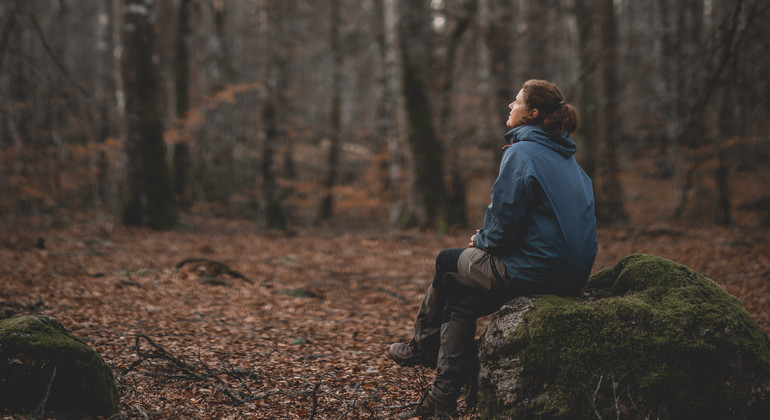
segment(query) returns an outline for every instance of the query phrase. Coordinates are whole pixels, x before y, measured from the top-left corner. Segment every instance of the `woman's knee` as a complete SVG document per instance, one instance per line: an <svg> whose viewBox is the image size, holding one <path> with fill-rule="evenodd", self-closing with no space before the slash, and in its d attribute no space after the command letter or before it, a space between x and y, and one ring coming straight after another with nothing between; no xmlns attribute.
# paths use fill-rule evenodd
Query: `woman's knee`
<svg viewBox="0 0 770 420"><path fill-rule="evenodd" d="M455 248L451 249L445 249L439 252L436 258L436 271L442 275L449 272L457 272L458 262L460 255L464 249L460 248Z"/></svg>
<svg viewBox="0 0 770 420"><path fill-rule="evenodd" d="M459 258L459 254L463 251L456 249L444 249L437 254L436 261L436 267L441 269L445 272L452 271L456 271L457 267L457 262ZM450 269L454 268L454 270Z"/></svg>

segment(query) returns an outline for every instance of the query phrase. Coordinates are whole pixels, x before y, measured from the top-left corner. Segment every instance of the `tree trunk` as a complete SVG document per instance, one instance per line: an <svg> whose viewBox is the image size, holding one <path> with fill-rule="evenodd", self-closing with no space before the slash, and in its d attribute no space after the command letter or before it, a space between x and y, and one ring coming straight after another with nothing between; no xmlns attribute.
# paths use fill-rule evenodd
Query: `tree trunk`
<svg viewBox="0 0 770 420"><path fill-rule="evenodd" d="M160 229L175 225L176 215L166 161L166 145L163 138L163 114L160 95L159 72L153 61L155 41L153 22L154 0L124 0L121 4L121 30L122 56L120 60L122 83L125 95L124 134L124 149L127 156L127 164L124 196L119 211L119 219L125 224L147 226Z"/></svg>
<svg viewBox="0 0 770 420"><path fill-rule="evenodd" d="M189 108L189 81L190 77L189 60L188 39L191 31L190 22L190 16L191 0L181 0L178 11L173 64L175 109L177 118L184 118L185 114Z"/></svg>
<svg viewBox="0 0 770 420"><path fill-rule="evenodd" d="M598 82L598 101L596 138L599 158L596 169L595 184L596 215L599 222L609 224L626 220L627 216L624 206L622 187L620 181L620 167L616 148L617 136L615 128L617 124L616 106L617 94L617 86L615 70L616 62L616 46L617 32L613 0L595 0L597 17L597 35L598 45L596 58Z"/></svg>
<svg viewBox="0 0 770 420"><path fill-rule="evenodd" d="M452 118L454 101L452 99L457 54L457 50L464 35L471 24L475 13L475 6L473 2L462 5L462 11L454 23L454 27L446 41L446 51L445 62L443 66L443 82L441 87L440 98L439 130L442 143L449 146L446 152L446 169L449 173L447 195L449 209L447 213L449 224L462 225L466 223L465 217L467 202L466 182L462 172L463 166L460 159L457 145L458 141L468 141L457 139L457 127L451 127L450 122Z"/></svg>
<svg viewBox="0 0 770 420"><path fill-rule="evenodd" d="M527 48L525 49L526 53L522 56L523 72L524 80L535 78L538 79L549 78L543 74L549 74L549 61L550 57L548 31L549 20L548 15L551 11L551 6L545 0L530 0L523 2L523 6L527 28L523 35Z"/></svg>
<svg viewBox="0 0 770 420"><path fill-rule="evenodd" d="M334 197L333 189L337 181L338 173L338 167L341 139L341 127L342 63L343 56L340 43L340 4L341 0L331 0L330 32L330 48L333 59L332 76L332 95L330 107L330 127L329 134L330 146L327 157L327 176L324 184L325 194L320 207L319 216L321 220L330 220L333 214Z"/></svg>
<svg viewBox="0 0 770 420"><path fill-rule="evenodd" d="M407 137L412 154L414 183L415 206L412 210L416 224L422 227L432 227L444 231L448 222L448 203L443 176L442 151L433 124L429 97L427 31L431 27L429 1L421 0L399 3L403 8L400 14L399 26L401 61L402 91L405 101L407 124Z"/></svg>
<svg viewBox="0 0 770 420"><path fill-rule="evenodd" d="M490 14L490 28L485 37L487 46L489 44L492 75L495 90L494 100L495 110L500 105L504 106L499 122L504 125L507 113L507 105L514 100L519 88L515 84L515 65L513 57L515 57L515 43L513 42L515 29L511 27L514 20L515 9L508 0L492 0ZM503 139L499 136L492 144L497 159L499 157L500 143ZM492 172L493 177L497 175L497 169Z"/></svg>
<svg viewBox="0 0 770 420"><path fill-rule="evenodd" d="M190 77L188 40L191 32L190 19L190 10L193 0L182 0L179 6L173 65L175 112L177 120L183 119L190 106L189 93L189 85ZM175 201L183 208L189 208L192 204L189 191L191 163L190 148L187 143L180 142L173 145L173 185Z"/></svg>
<svg viewBox="0 0 770 420"><path fill-rule="evenodd" d="M265 86L266 96L262 114L262 122L264 126L264 137L261 154L262 201L261 205L265 227L272 229L285 229L287 225L287 218L283 210L282 198L277 180L277 175L275 153L276 146L280 140L279 115L282 105L282 79L285 73L285 58L282 54L281 5L268 0L262 0L261 5L263 14L267 17L263 23L262 32L263 49L268 52L269 59L265 64Z"/></svg>
<svg viewBox="0 0 770 420"><path fill-rule="evenodd" d="M94 79L94 99L98 106L98 116L95 122L96 128L88 137L90 142L95 146L104 141L110 136L110 103L108 99L109 85L109 78L111 65L115 65L112 52L108 47L113 41L114 30L111 28L117 24L114 20L115 15L112 11L113 5L111 1L100 1L98 7L98 21L95 31L95 49L98 53L94 64L97 75ZM99 208L107 199L107 193L109 182L108 172L109 164L103 151L99 151L97 147L90 147L89 165L97 170L92 171L91 180L91 193L94 204Z"/></svg>
<svg viewBox="0 0 770 420"><path fill-rule="evenodd" d="M579 71L578 77L579 93L578 113L580 119L576 139L579 143L578 156L582 167L589 177L594 178L597 158L596 139L596 100L597 102L595 83L596 79L594 55L595 45L593 32L594 28L594 10L591 0L575 0L575 13L577 22Z"/></svg>
<svg viewBox="0 0 770 420"><path fill-rule="evenodd" d="M477 13L476 11L478 31L476 38L478 69L476 73L477 81L477 87L481 101L481 111L478 123L479 127L478 132L478 136L483 143L490 140L492 131L494 111L499 104L495 103L493 94L492 83L492 71L491 48L488 42L489 38L491 22L491 17L490 0L477 0Z"/></svg>
<svg viewBox="0 0 770 420"><path fill-rule="evenodd" d="M740 45L745 41L755 19L761 15L758 11L758 3L751 3L748 10L743 10L744 0L739 0L728 5L731 10L717 31L719 41L709 53L713 63L698 92L699 96L693 101L686 120L678 137L680 143L689 142L692 146L698 143L688 139L701 137L700 133L703 115L712 98L724 84L723 80L730 80L730 64L737 60L741 50ZM683 216L688 206L688 196L693 184L692 175L702 162L694 162L689 165L690 167L676 198L678 204L674 212L674 218L679 218ZM720 121L730 118L719 114Z"/></svg>
<svg viewBox="0 0 770 420"><path fill-rule="evenodd" d="M728 181L729 167L726 150L720 150L718 158L718 166L715 172L715 177L717 193L717 203L715 214L715 224L726 226L732 223L731 215L731 207Z"/></svg>
<svg viewBox="0 0 770 420"><path fill-rule="evenodd" d="M383 62L382 87L382 94L379 106L379 123L381 134L384 138L386 143L389 157L387 186L390 197L390 209L389 220L391 225L397 225L403 213L405 204L401 168L402 155L399 139L398 121L399 99L397 88L399 78L398 73L397 36L398 19L397 0L381 0L382 19L382 58Z"/></svg>

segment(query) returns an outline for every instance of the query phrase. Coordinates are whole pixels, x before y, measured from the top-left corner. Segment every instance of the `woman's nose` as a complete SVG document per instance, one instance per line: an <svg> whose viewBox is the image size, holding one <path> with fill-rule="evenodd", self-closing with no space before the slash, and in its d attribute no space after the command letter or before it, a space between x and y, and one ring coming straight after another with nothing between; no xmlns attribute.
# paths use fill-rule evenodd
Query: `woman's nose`
<svg viewBox="0 0 770 420"><path fill-rule="evenodd" d="M513 104L515 103L511 102L508 106L510 110L511 109L513 108Z"/></svg>

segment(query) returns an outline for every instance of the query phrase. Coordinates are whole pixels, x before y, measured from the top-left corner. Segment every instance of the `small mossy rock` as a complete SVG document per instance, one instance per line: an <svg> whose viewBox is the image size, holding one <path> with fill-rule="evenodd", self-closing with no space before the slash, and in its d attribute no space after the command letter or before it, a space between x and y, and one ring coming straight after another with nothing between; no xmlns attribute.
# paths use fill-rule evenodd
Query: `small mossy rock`
<svg viewBox="0 0 770 420"><path fill-rule="evenodd" d="M31 412L40 408L44 401L46 410L74 417L95 416L109 416L116 413L118 400L116 383L111 369L93 349L80 339L68 332L57 319L41 315L20 317L0 320L0 411L15 412Z"/></svg>
<svg viewBox="0 0 770 420"><path fill-rule="evenodd" d="M718 284L683 265L653 255L635 254L592 275L581 297L538 296L515 298L498 311L479 341L479 369L476 412L480 418L535 419L629 418L694 419L770 419L770 339L746 311L738 299L725 292Z"/></svg>

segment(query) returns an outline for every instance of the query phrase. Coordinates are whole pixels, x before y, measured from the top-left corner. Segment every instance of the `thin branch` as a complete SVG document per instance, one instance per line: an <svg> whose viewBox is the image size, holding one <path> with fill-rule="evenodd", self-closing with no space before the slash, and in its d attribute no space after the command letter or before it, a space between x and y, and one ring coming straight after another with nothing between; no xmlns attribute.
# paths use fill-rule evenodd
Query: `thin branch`
<svg viewBox="0 0 770 420"><path fill-rule="evenodd" d="M67 80L73 85L87 98L89 98L88 92L68 74L67 70L49 45L42 30L35 17L31 13L28 17L32 24L46 51L58 69Z"/></svg>
<svg viewBox="0 0 770 420"><path fill-rule="evenodd" d="M47 404L50 395L51 387L55 377L56 377L57 368L58 367L54 366L51 377L48 383L45 394L39 405L35 411L35 413L30 417L33 419L43 419L45 414L45 408Z"/></svg>
<svg viewBox="0 0 770 420"><path fill-rule="evenodd" d="M0 69L4 68L3 67L3 61L6 49L13 30L17 21L17 15L22 3L23 2L16 2L14 8L3 27L2 34L0 37Z"/></svg>
<svg viewBox="0 0 770 420"><path fill-rule="evenodd" d="M746 14L745 22L741 19L743 8L743 0L738 0L731 14L722 24L724 39L721 50L717 49L714 54L718 56L717 63L712 69L707 78L701 95L697 99L690 112L679 138L685 139L697 125L711 97L716 90L719 83L728 64L735 58L740 46L748 34L757 15L758 7L756 2Z"/></svg>
<svg viewBox="0 0 770 420"><path fill-rule="evenodd" d="M232 393L224 383L216 383L209 378L215 378L218 382L222 382L212 370L206 365L201 362L201 367L206 372L206 376L196 372L194 367L176 357L161 346L157 344L150 338L143 334L137 334L135 344L135 350L137 354L142 360L151 359L157 359L166 360L183 372L189 376L180 376L166 375L175 379L188 379L202 381L220 391L238 405L245 403L243 399L239 398ZM140 339L146 340L149 345L155 349L154 351L145 352L140 348ZM130 364L129 371L139 364L141 360ZM149 372L142 372L150 377L154 375Z"/></svg>
<svg viewBox="0 0 770 420"><path fill-rule="evenodd" d="M593 394L593 397L591 403L593 408L596 415L599 420L603 420L596 406L596 398L598 393L600 389L603 378L603 374L599 379L597 386Z"/></svg>
<svg viewBox="0 0 770 420"><path fill-rule="evenodd" d="M617 391L619 383L619 381L615 381L614 374L612 376L613 398L616 411L616 419L619 420L620 418L620 412L618 404L619 398ZM621 379L619 380L622 380L622 376Z"/></svg>
<svg viewBox="0 0 770 420"><path fill-rule="evenodd" d="M311 398L312 403L311 410L310 419L314 419L317 411L318 403L318 398L317 394L321 384L322 378L319 376L318 380L314 386L310 396Z"/></svg>

